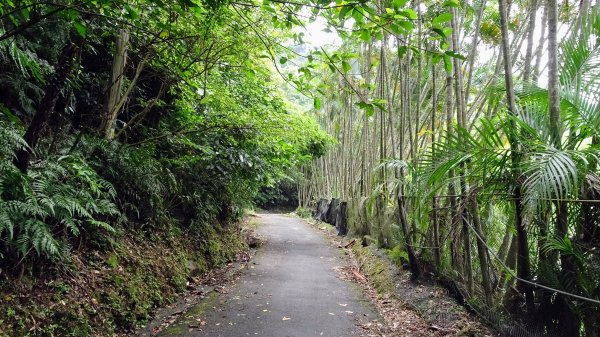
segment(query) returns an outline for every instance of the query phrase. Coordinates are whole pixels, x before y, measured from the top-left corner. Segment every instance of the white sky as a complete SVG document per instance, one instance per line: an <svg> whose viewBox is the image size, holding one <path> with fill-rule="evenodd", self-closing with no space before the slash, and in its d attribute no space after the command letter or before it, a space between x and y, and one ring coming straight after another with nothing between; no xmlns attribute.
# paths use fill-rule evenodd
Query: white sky
<svg viewBox="0 0 600 337"><path fill-rule="evenodd" d="M326 27L326 20L319 16L315 21L311 22L306 25L306 30L302 28L297 28L301 31L305 33L305 43L313 48L337 46L340 46L342 42L341 39L335 31L327 32L325 31Z"/></svg>

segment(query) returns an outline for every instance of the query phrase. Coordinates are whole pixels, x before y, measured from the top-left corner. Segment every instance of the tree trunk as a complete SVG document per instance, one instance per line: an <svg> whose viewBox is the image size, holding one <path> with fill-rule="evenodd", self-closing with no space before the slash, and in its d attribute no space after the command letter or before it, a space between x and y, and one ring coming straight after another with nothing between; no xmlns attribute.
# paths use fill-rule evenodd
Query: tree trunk
<svg viewBox="0 0 600 337"><path fill-rule="evenodd" d="M515 218L517 233L517 275L521 280L518 280L517 284L519 291L525 294L527 310L531 316L535 311L533 291L528 283L521 281L530 279L530 267L528 242L526 229L523 220L522 194L520 183L517 183L521 177L518 168L520 160L520 144L517 143L513 127L508 135L511 148L511 158L514 174L513 178L516 183L513 193L515 212ZM516 107L512 77L512 66L509 42L508 24L507 5L506 0L499 0L499 9L501 22L502 44L502 48L504 60L505 80L506 93L509 113L515 115L516 113Z"/></svg>
<svg viewBox="0 0 600 337"><path fill-rule="evenodd" d="M477 238L476 237L478 256L481 268L482 282L486 304L489 308L493 306L492 295L492 285L490 275L490 266L488 258L487 246L479 215L479 208L476 200L469 201L470 207L469 206L473 221L473 225Z"/></svg>
<svg viewBox="0 0 600 337"><path fill-rule="evenodd" d="M551 137L552 145L559 149L561 148L560 129L560 101L558 77L558 52L557 37L558 15L558 8L556 0L548 0L547 4L548 18L548 79L549 111L550 137Z"/></svg>
<svg viewBox="0 0 600 337"><path fill-rule="evenodd" d="M467 288L470 296L474 295L474 283L472 266L471 246L469 224L469 215L467 195L469 194L469 189L468 184L465 178L467 169L465 164L461 162L460 169L460 188L461 194L462 212L461 218L464 255L464 270L466 274L467 282ZM458 58L453 58L454 83L456 106L456 111L459 128L465 128L466 124L463 77L461 66ZM453 17L451 22L452 30L452 39L451 48L458 53L458 33L456 19L456 10L452 9Z"/></svg>
<svg viewBox="0 0 600 337"><path fill-rule="evenodd" d="M446 72L446 91L445 104L446 126L446 133L448 137L451 136L454 131L453 127L454 111L452 103L453 93L453 87L452 85L453 81L451 72ZM450 208L450 222L453 223L455 218L457 220L457 203L455 195L456 194L456 190L454 182L454 172L452 169L449 173L448 194L449 194L448 201ZM460 252L457 246L457 240L453 240L450 246L451 252L451 262L453 267L461 272L464 272Z"/></svg>
<svg viewBox="0 0 600 337"><path fill-rule="evenodd" d="M109 139L113 139L114 136L115 124L120 107L119 101L122 99L122 87L128 47L129 41L129 32L122 29L116 39L116 48L113 60L111 80L105 113L105 115L101 122L100 131L104 138Z"/></svg>
<svg viewBox="0 0 600 337"><path fill-rule="evenodd" d="M431 223L433 227L433 258L435 266L439 271L441 266L440 243L439 224L437 210L438 212L438 198L435 194L432 198ZM436 139L435 135L436 127L436 115L438 102L437 101L436 83L437 79L437 73L435 64L432 63L431 71L432 73L432 102L431 125L431 149L432 157L435 157L435 143Z"/></svg>
<svg viewBox="0 0 600 337"><path fill-rule="evenodd" d="M556 0L548 0L547 4L548 18L548 95L550 134L552 145L557 149L562 149L560 122L560 95L558 67L558 44L557 40L558 22L558 6ZM570 300L561 295L557 295L556 303L560 308L559 328L562 334L574 336L578 334L578 325L571 321L576 319L576 314L568 303ZM568 236L568 206L566 201L557 200L556 205L556 216L555 233L558 238L562 239ZM564 277L576 281L576 274L575 267L570 257L561 252L560 256L561 262L561 270Z"/></svg>
<svg viewBox="0 0 600 337"><path fill-rule="evenodd" d="M518 250L517 243L517 237L512 237L506 256L504 260L504 264L511 270L515 270ZM499 283L499 287L506 289L511 288L513 283L512 280L507 284L506 283L508 276L506 272L501 275Z"/></svg>
<svg viewBox="0 0 600 337"><path fill-rule="evenodd" d="M540 70L542 54L543 54L543 48L546 40L547 22L547 11L543 1L542 0L541 4L543 8L542 20L541 25L541 35L540 42L536 50L535 57L535 64L532 70L532 83L537 84L538 79Z"/></svg>
<svg viewBox="0 0 600 337"><path fill-rule="evenodd" d="M420 262L417 257L414 248L413 242L410 235L409 230L404 196L402 190L400 189L397 200L398 204L399 220L400 226L403 233L404 239L409 260L410 268L412 274L415 279L421 278L422 273L422 268Z"/></svg>
<svg viewBox="0 0 600 337"><path fill-rule="evenodd" d="M537 10L537 0L530 0L530 12L527 33L527 40L526 53L524 63L523 78L523 82L528 83L530 79L531 75L531 65L533 53L533 40L535 27L535 23Z"/></svg>
<svg viewBox="0 0 600 337"><path fill-rule="evenodd" d="M466 92L466 99L468 99L472 82L473 74L474 63L477 55L477 50L479 39L480 28L481 21L486 4L486 0L481 0L477 12L476 21L475 21L472 45L471 50L468 61L469 63L467 84L465 92ZM467 103L465 100L465 104Z"/></svg>

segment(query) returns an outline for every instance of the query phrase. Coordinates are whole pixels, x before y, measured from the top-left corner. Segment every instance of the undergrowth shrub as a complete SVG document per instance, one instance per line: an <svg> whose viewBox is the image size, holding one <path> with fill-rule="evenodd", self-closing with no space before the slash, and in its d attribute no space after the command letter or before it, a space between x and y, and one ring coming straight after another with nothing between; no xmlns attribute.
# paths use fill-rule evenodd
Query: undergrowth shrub
<svg viewBox="0 0 600 337"><path fill-rule="evenodd" d="M44 160L33 162L26 175L20 171L12 164L12 152L16 147L25 145L16 132L6 124L0 124L0 147L2 151L0 158L0 256L13 263L20 263L34 256L54 260L60 260L68 256L70 241L85 234L89 236L103 235L115 232L114 226L108 223L117 223L123 219L114 199L116 192L112 185L97 174L79 154L48 157Z"/></svg>
<svg viewBox="0 0 600 337"><path fill-rule="evenodd" d="M273 186L266 186L261 188L254 201L257 206L264 209L271 209L280 207L285 208L294 208L298 206L298 195L297 184L296 182L298 178L295 179L289 176L285 176Z"/></svg>
<svg viewBox="0 0 600 337"><path fill-rule="evenodd" d="M295 211L295 213L299 216L303 218L311 218L312 214L312 211L309 209L302 207L298 207Z"/></svg>
<svg viewBox="0 0 600 337"><path fill-rule="evenodd" d="M136 221L145 224L156 224L165 219L168 215L170 196L179 192L175 176L156 156L154 149L150 146L146 147L128 147L117 143L100 140L91 137L84 140L85 145L92 154L90 159L98 172L105 179L112 182L115 187L118 205L131 221Z"/></svg>
<svg viewBox="0 0 600 337"><path fill-rule="evenodd" d="M179 183L178 192L171 195L170 206L171 215L179 220L184 227L192 229L200 224L231 223L240 219L243 214L243 209L250 206L251 201L261 181L261 169L263 161L257 155L252 153L254 146L248 143L249 134L241 132L234 137L229 136L221 129L216 132L170 139L168 143L162 144L157 154L168 169Z"/></svg>
<svg viewBox="0 0 600 337"><path fill-rule="evenodd" d="M408 257L408 253L404 250L402 248L400 245L396 245L395 247L389 250L388 249L388 254L391 259L397 266L401 266L409 261Z"/></svg>

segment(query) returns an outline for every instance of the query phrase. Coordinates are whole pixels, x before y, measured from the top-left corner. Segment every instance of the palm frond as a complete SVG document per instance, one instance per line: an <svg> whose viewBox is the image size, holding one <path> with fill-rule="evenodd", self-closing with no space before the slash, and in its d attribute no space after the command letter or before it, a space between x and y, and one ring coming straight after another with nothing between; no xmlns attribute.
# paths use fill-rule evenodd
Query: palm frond
<svg viewBox="0 0 600 337"><path fill-rule="evenodd" d="M506 135L510 125L506 120L481 118L476 125L472 133L466 129L456 126L456 134L446 135L435 145L434 149L425 154L422 159L419 174L426 183L434 191L447 185L449 173L459 169L464 165L470 165L469 175L473 180L489 182L488 187L493 188L493 182L499 182L509 172L510 164L510 149Z"/></svg>
<svg viewBox="0 0 600 337"><path fill-rule="evenodd" d="M570 36L561 43L559 58L560 69L559 70L559 82L562 87L566 87L579 86L581 82L590 83L596 83L600 78L600 45L594 32L595 28L594 26L600 19L600 10L594 9L582 20L578 30L572 31Z"/></svg>
<svg viewBox="0 0 600 337"><path fill-rule="evenodd" d="M598 161L598 153L596 149L591 149L583 151L554 149L556 148L549 146L538 152L530 154L527 159L523 161L523 174L526 178L523 184L524 199L526 204L535 207L538 203L542 203L558 199L566 199L577 194L582 181L591 163Z"/></svg>

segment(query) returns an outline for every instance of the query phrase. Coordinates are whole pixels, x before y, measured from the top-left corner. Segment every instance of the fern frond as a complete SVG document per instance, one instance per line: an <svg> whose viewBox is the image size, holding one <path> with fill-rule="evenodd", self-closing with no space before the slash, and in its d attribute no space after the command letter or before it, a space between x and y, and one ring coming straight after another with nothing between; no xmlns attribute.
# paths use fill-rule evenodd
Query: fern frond
<svg viewBox="0 0 600 337"><path fill-rule="evenodd" d="M1 201L0 202L0 238L4 237L3 236L3 232L6 231L8 232L8 239L12 239L14 236L14 224L6 209L5 208L5 203Z"/></svg>
<svg viewBox="0 0 600 337"><path fill-rule="evenodd" d="M102 221L91 219L93 220L89 220L88 222L95 227L103 229L107 231L107 232L114 233L115 231L114 227L107 223Z"/></svg>

